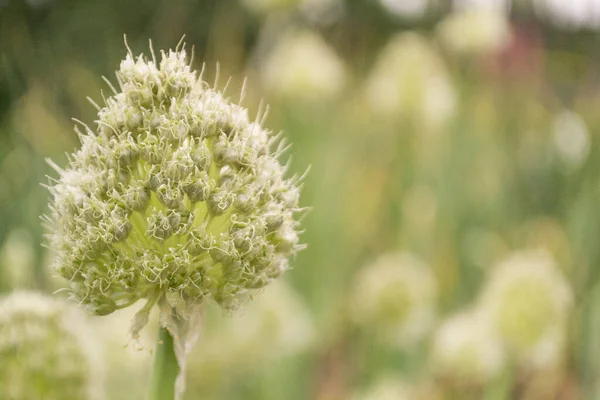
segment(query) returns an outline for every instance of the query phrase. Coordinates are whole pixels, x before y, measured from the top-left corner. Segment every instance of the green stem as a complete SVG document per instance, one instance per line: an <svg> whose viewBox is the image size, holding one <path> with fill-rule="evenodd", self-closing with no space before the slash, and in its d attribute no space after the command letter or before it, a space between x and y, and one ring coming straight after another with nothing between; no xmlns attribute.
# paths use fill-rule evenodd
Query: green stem
<svg viewBox="0 0 600 400"><path fill-rule="evenodd" d="M175 383L179 372L179 368L174 349L174 341L172 336L166 328L160 328L158 340L155 351L154 362L151 380L149 400L175 400Z"/></svg>

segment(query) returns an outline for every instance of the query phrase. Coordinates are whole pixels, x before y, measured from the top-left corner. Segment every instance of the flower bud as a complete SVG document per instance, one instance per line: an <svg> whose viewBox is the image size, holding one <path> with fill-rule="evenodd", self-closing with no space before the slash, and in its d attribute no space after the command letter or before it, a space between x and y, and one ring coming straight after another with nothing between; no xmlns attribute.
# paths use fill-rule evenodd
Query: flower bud
<svg viewBox="0 0 600 400"><path fill-rule="evenodd" d="M234 195L224 185L215 189L210 195L207 200L207 204L208 208L210 214L215 215L220 215L226 212L228 208L232 205L234 199Z"/></svg>
<svg viewBox="0 0 600 400"><path fill-rule="evenodd" d="M214 184L206 172L203 171L196 175L194 181L183 188L188 197L192 202L202 202L208 199Z"/></svg>
<svg viewBox="0 0 600 400"><path fill-rule="evenodd" d="M132 210L140 212L144 211L148 205L150 198L150 190L142 185L136 187L134 186L128 187L123 195L126 207Z"/></svg>

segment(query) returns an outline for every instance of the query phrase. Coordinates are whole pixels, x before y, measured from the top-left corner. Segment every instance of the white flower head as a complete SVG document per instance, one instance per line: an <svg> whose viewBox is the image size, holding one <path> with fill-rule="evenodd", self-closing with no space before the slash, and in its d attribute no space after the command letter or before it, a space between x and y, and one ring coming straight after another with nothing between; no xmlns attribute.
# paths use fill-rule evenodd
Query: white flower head
<svg viewBox="0 0 600 400"><path fill-rule="evenodd" d="M511 0L453 0L453 9L461 11L470 10L492 11L495 12L507 13L511 7Z"/></svg>
<svg viewBox="0 0 600 400"><path fill-rule="evenodd" d="M562 162L568 166L574 168L579 166L584 163L588 156L591 147L589 130L585 122L580 115L572 111L563 111L556 116L554 121L553 132L553 137L556 150Z"/></svg>
<svg viewBox="0 0 600 400"><path fill-rule="evenodd" d="M538 17L545 18L558 27L567 30L592 29L598 29L600 26L600 2L593 0L571 0L567 1L561 0L533 0L534 9Z"/></svg>
<svg viewBox="0 0 600 400"><path fill-rule="evenodd" d="M295 6L301 2L301 0L240 0L246 8L251 11L258 14L263 14L270 13L291 8Z"/></svg>
<svg viewBox="0 0 600 400"><path fill-rule="evenodd" d="M231 332L233 336L231 342L236 344L242 352L249 352L253 353L260 352L264 354L268 352L279 357L297 354L310 347L315 339L315 327L308 309L303 302L289 285L280 279L265 289L263 294L255 299L245 308L232 316L226 321L228 325L227 330Z"/></svg>
<svg viewBox="0 0 600 400"><path fill-rule="evenodd" d="M380 378L376 383L366 390L359 394L356 395L351 399L356 400L411 400L415 399L415 395L414 390L405 383L401 381L399 377L385 376L387 377Z"/></svg>
<svg viewBox="0 0 600 400"><path fill-rule="evenodd" d="M344 87L346 80L346 70L342 61L331 47L315 32L306 30L302 31L291 31L284 35L267 57L261 69L262 80L268 91L283 97L311 102L322 100L331 100L340 94Z"/></svg>
<svg viewBox="0 0 600 400"><path fill-rule="evenodd" d="M449 75L443 62L435 50L426 39L414 33L405 33L394 36L380 54L366 82L365 94L367 103L375 114L387 116L407 116L424 123L426 127L436 128L442 126L453 116L456 107L457 97Z"/></svg>
<svg viewBox="0 0 600 400"><path fill-rule="evenodd" d="M300 11L299 12L312 22L321 23L329 23L339 18L343 9L343 0L241 0L242 4L251 12L263 16L268 16L272 14Z"/></svg>
<svg viewBox="0 0 600 400"><path fill-rule="evenodd" d="M566 338L567 321L572 304L572 293L568 283L562 275L549 253L540 250L515 253L495 267L483 289L481 301L482 312L489 321L510 353L521 363L535 367L552 367L561 360Z"/></svg>
<svg viewBox="0 0 600 400"><path fill-rule="evenodd" d="M97 342L79 310L70 305L38 293L20 291L15 292L0 300L0 398L5 399L34 400L97 400L105 398L102 390L104 371Z"/></svg>
<svg viewBox="0 0 600 400"><path fill-rule="evenodd" d="M380 0L381 5L390 13L400 17L407 18L416 19L422 17L426 12L428 8L429 4L429 0Z"/></svg>
<svg viewBox="0 0 600 400"><path fill-rule="evenodd" d="M433 322L435 313L436 283L432 272L427 265L410 254L402 252L398 252L382 256L371 265L359 272L355 279L355 283L351 301L351 316L356 323L380 334L384 340L401 347L410 345L421 339L429 330Z"/></svg>
<svg viewBox="0 0 600 400"><path fill-rule="evenodd" d="M46 218L50 248L56 253L54 271L68 280L71 296L95 314L106 315L144 299L148 302L133 322L132 332L134 337L146 323L149 310L157 303L165 313L161 321L174 315L185 321L205 299L213 300L226 309L234 308L254 290L262 288L288 268L288 259L303 247L298 239L299 177L285 178L286 168L277 158L286 146L256 121L250 120L246 109L225 98L222 92L208 86L188 64L185 51L180 48L161 53L161 60L128 54L117 73L119 86L99 110L95 129L87 128L79 134L83 146L70 157L69 165L64 169L52 164L61 176L50 189L53 196L50 215Z"/></svg>
<svg viewBox="0 0 600 400"><path fill-rule="evenodd" d="M459 385L471 384L484 385L496 377L500 373L505 361L501 342L485 319L477 312L469 310L465 312L455 315L444 321L435 334L432 351L432 362L434 371L437 375L450 380Z"/></svg>
<svg viewBox="0 0 600 400"><path fill-rule="evenodd" d="M442 44L455 53L464 54L488 54L496 52L500 50L508 44L511 38L511 28L506 15L498 11L480 10L468 10L449 14L439 25L437 29L438 36Z"/></svg>
<svg viewBox="0 0 600 400"><path fill-rule="evenodd" d="M202 377L189 383L200 390L205 386L211 386L222 380L233 379L238 375L254 370L258 364L267 369L269 365L276 365L279 360L295 356L310 349L315 342L316 332L313 319L305 304L285 281L279 280L264 288L264 293L257 297L243 308L225 316L222 312L216 314L206 313L206 322L202 340L204 345L195 347L189 359L189 376Z"/></svg>

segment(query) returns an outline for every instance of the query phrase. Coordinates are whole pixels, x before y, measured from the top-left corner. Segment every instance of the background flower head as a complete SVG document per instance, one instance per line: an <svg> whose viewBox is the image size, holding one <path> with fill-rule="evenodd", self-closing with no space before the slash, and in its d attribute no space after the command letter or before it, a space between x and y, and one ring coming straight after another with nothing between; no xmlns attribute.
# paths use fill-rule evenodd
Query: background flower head
<svg viewBox="0 0 600 400"><path fill-rule="evenodd" d="M567 331L567 323L573 300L571 289L552 258L547 252L539 250L515 253L497 265L491 273L488 282L483 288L480 306L513 358L526 365L537 367L552 367L562 360Z"/></svg>
<svg viewBox="0 0 600 400"><path fill-rule="evenodd" d="M0 299L0 398L7 399L32 400L46 399L51 400L103 400L103 366L98 347L100 343L94 340L92 330L87 326L83 315L73 306L38 293L19 291Z"/></svg>
<svg viewBox="0 0 600 400"><path fill-rule="evenodd" d="M383 337L386 341L401 346L413 344L424 336L431 326L435 315L436 283L432 272L426 264L409 253L399 252L384 255L380 257L372 264L360 271L355 278L354 288L351 301L351 317L358 325Z"/></svg>

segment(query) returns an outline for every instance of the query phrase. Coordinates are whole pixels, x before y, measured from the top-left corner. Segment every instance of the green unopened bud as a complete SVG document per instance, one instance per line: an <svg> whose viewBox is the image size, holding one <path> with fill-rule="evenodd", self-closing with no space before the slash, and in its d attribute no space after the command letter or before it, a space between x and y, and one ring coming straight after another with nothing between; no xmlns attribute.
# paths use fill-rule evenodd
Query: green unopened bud
<svg viewBox="0 0 600 400"><path fill-rule="evenodd" d="M194 180L183 188L188 197L192 202L200 202L205 201L208 199L214 184L206 172L203 171L194 176Z"/></svg>
<svg viewBox="0 0 600 400"><path fill-rule="evenodd" d="M210 195L207 201L208 210L211 215L220 215L226 212L228 208L232 205L234 200L234 196L232 192L226 187L221 186L215 189Z"/></svg>

